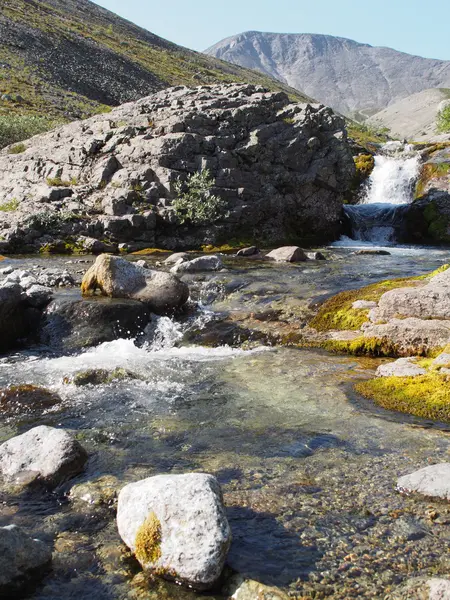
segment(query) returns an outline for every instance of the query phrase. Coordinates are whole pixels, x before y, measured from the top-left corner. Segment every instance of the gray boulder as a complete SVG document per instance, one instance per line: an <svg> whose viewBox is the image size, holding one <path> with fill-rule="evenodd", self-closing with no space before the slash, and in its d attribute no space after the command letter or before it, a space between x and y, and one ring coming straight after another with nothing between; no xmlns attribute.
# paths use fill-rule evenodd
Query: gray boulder
<svg viewBox="0 0 450 600"><path fill-rule="evenodd" d="M0 446L0 472L7 483L21 486L33 483L41 483L51 488L55 487L82 471L88 457L86 452L80 444L66 431L46 426L38 426L21 435L12 438Z"/></svg>
<svg viewBox="0 0 450 600"><path fill-rule="evenodd" d="M220 486L214 476L196 473L181 475L160 475L127 485L120 492L118 500L117 522L119 533L126 544L135 554L143 568L180 581L196 589L206 589L211 587L218 579L222 571L231 540L231 534L225 513Z"/></svg>
<svg viewBox="0 0 450 600"><path fill-rule="evenodd" d="M381 365L377 368L376 375L378 377L388 377L392 376L401 377L412 377L420 375L425 375L427 371L423 368L416 364L414 358L401 358L391 363Z"/></svg>
<svg viewBox="0 0 450 600"><path fill-rule="evenodd" d="M397 488L400 492L409 494L413 493L417 493L423 496L450 501L450 463L442 463L423 468L411 474L401 477L397 481Z"/></svg>
<svg viewBox="0 0 450 600"><path fill-rule="evenodd" d="M255 580L245 579L242 575L236 574L228 580L222 591L231 600L289 600L290 596L286 593L279 589L274 587L265 585Z"/></svg>
<svg viewBox="0 0 450 600"><path fill-rule="evenodd" d="M123 338L135 338L142 335L151 318L150 312L146 305L135 300L104 298L71 299L63 296L56 299L48 305L44 312L40 332L40 338L41 342L59 350L74 351Z"/></svg>
<svg viewBox="0 0 450 600"><path fill-rule="evenodd" d="M53 297L53 291L49 288L38 284L34 284L25 291L25 295L29 304L33 307L40 309L45 308L49 304Z"/></svg>
<svg viewBox="0 0 450 600"><path fill-rule="evenodd" d="M171 273L177 275L181 275L185 273L193 273L213 271L218 271L224 268L222 260L217 255L213 255L209 256L203 256L192 260L179 262L175 266L171 268Z"/></svg>
<svg viewBox="0 0 450 600"><path fill-rule="evenodd" d="M0 527L0 598L11 599L20 597L44 577L51 565L52 555L51 549L41 541L30 536L22 529L14 525Z"/></svg>
<svg viewBox="0 0 450 600"><path fill-rule="evenodd" d="M0 236L3 253L37 249L55 239L74 242L81 236L115 244L131 242L150 247L168 247L176 249L219 243L225 239L257 238L272 244L293 235L318 244L337 238L341 230L341 214L344 196L350 188L355 170L343 119L324 106L291 103L287 95L251 85L223 84L191 89L178 86L116 108L111 112L68 124L27 141L27 152L15 155L0 150L0 197L3 203L15 201L16 210L0 214ZM179 222L173 210L176 180L186 181L189 175L208 168L213 182L211 193L223 200L226 208L213 223ZM60 187L48 185L55 177L68 184Z"/></svg>
<svg viewBox="0 0 450 600"><path fill-rule="evenodd" d="M308 258L304 251L300 248L296 246L288 246L284 247L278 248L268 253L265 257L274 260L278 262L303 262L309 259Z"/></svg>
<svg viewBox="0 0 450 600"><path fill-rule="evenodd" d="M137 300L143 303L153 312L157 314L167 314L183 306L189 298L189 290L186 284L182 282L172 274L149 269L145 269L122 258L104 254L99 256L93 266L86 272L82 282L82 291L84 295L94 294L97 289L104 295L113 298L127 298Z"/></svg>
<svg viewBox="0 0 450 600"><path fill-rule="evenodd" d="M446 352L444 352L440 354L433 360L433 366L440 367L450 367L450 353Z"/></svg>

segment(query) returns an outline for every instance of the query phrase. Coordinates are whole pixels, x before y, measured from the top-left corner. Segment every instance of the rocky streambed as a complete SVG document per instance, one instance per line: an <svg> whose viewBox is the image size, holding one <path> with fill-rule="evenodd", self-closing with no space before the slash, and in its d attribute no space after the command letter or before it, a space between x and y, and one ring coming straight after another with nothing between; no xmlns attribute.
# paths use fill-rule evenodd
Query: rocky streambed
<svg viewBox="0 0 450 600"><path fill-rule="evenodd" d="M122 338L75 350L48 344L7 353L0 360L0 389L27 384L48 389L53 401L17 406L1 402L0 442L42 425L66 430L88 452L88 460L79 474L49 491L27 488L18 491L4 484L0 489L0 526L18 525L53 550L52 569L29 594L32 599L81 598L195 598L197 592L146 576L120 538L115 521L117 492L129 483L160 474L211 473L222 486L226 514L233 537L223 578L204 598L272 598L409 598L424 578L449 576L450 506L447 502L396 492L396 479L432 464L450 462L450 426L381 409L354 392L353 383L368 380L386 359L357 358L286 345L293 321L301 322L321 300L335 293L387 279L430 272L448 262L447 250L389 249L390 255L357 255L347 248L322 249L326 259L290 264L224 256L222 271L179 273L191 291L192 307L177 317L155 316L140 341ZM94 258L23 258L3 260L0 269L66 269L77 285ZM78 287L58 288L57 299L79 298ZM268 590L248 581L237 593L233 583L239 576L279 590ZM89 371L116 373L113 378L79 379ZM242 326L243 314L246 324L258 317L259 333ZM276 339L270 323L283 327L287 329ZM144 258L151 267L161 260L161 255Z"/></svg>

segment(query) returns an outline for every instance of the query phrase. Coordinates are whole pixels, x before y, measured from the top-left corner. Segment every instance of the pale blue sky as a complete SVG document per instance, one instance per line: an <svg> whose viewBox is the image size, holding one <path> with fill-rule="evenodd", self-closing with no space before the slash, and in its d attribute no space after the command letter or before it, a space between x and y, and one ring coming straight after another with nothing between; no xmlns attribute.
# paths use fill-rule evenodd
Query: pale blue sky
<svg viewBox="0 0 450 600"><path fill-rule="evenodd" d="M227 0L223 1L205 0L96 0L98 4L132 21L158 35L186 47L201 51L226 37L249 30L302 33L319 33L335 35L378 46L388 46L406 52L432 58L450 59L450 0L331 0Z"/></svg>

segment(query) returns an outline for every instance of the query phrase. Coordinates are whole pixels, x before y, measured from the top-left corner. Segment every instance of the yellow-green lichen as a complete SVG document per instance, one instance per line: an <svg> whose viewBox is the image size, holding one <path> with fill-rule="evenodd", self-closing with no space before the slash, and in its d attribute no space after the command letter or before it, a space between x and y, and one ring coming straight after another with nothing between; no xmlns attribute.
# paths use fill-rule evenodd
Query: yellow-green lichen
<svg viewBox="0 0 450 600"><path fill-rule="evenodd" d="M161 558L161 546L162 534L161 525L159 520L154 512L151 512L138 530L135 541L135 556L142 564L155 563Z"/></svg>
<svg viewBox="0 0 450 600"><path fill-rule="evenodd" d="M425 375L413 377L381 377L358 383L354 386L356 391L384 408L414 415L419 417L446 422L450 422L450 376L444 375L435 372L431 372Z"/></svg>

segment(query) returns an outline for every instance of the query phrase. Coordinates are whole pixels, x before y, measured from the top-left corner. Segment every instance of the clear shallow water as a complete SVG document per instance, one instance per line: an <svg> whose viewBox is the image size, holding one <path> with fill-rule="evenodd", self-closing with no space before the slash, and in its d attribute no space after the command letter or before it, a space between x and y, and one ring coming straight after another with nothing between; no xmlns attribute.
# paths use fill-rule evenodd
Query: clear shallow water
<svg viewBox="0 0 450 600"><path fill-rule="evenodd" d="M154 344L137 348L130 339L112 342L73 356L45 356L41 351L21 353L0 360L0 387L12 383L34 383L46 386L62 395L62 404L34 417L5 419L0 426L0 440L40 423L72 429L92 455L85 473L75 481L80 483L106 474L115 476L120 484L162 472L208 471L216 474L222 484L234 537L229 565L247 576L303 594L322 588L326 598L382 597L388 586L412 574L450 572L450 565L444 561L450 539L448 526L428 523L425 516L429 503L399 496L393 488L397 477L427 463L450 459L450 434L444 429L423 427L423 422L378 410L353 395L351 382L371 375L378 361L341 357L310 350L257 348L249 352L234 348L176 347L186 325L160 318ZM111 511L70 504L65 496L68 486L55 494L41 497L0 495L0 524L20 523L56 545L54 572L32 597L40 600L62 598L192 598L191 592L157 583L143 588L133 564L124 560ZM283 306L301 307L315 297L385 278L429 271L448 261L449 253L443 250L394 249L392 256L353 256L349 250L335 249L336 259L325 263L278 265L228 259L229 272L203 276L193 291L204 300L207 311L255 310ZM123 366L141 378L108 385L79 387L63 384L62 379L86 368L110 368ZM418 519L425 531L423 538L404 541L395 537L399 519ZM339 571L348 554L355 554L352 568Z"/></svg>

